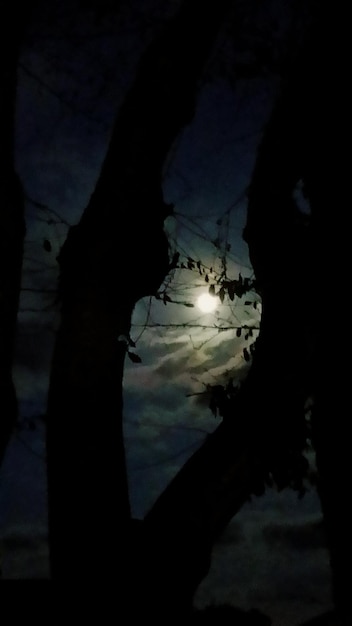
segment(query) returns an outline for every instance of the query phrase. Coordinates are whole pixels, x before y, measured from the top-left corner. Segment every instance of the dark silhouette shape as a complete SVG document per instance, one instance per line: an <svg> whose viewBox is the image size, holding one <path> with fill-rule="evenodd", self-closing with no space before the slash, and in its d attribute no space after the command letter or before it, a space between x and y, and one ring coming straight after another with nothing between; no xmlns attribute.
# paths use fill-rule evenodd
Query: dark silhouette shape
<svg viewBox="0 0 352 626"><path fill-rule="evenodd" d="M303 415L304 405L309 396L313 397L312 436L318 471L318 489L321 500L331 562L334 603L341 623L347 623L350 604L349 571L352 556L350 537L351 520L347 495L350 489L349 466L350 447L346 418L346 407L349 403L345 357L347 345L330 337L323 301L343 292L349 278L349 273L346 255L350 230L346 200L350 192L340 143L349 128L350 92L347 86L345 60L349 57L350 39L343 26L346 15L343 9L331 12L319 6L318 14L301 55L288 74L259 150L249 195L248 218L245 234L263 302L263 312L260 335L251 372L246 383L247 389L257 389L261 407L273 429L273 456L282 468L289 457L297 454L304 443ZM302 182L310 207L310 217L297 220L293 200L295 186Z"/></svg>

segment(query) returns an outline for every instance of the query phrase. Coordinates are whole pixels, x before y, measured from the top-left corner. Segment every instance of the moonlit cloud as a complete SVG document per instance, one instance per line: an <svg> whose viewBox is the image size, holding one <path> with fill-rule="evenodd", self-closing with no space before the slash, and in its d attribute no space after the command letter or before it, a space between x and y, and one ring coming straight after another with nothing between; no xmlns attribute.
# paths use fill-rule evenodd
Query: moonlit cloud
<svg viewBox="0 0 352 626"><path fill-rule="evenodd" d="M316 491L309 492L302 500L298 501L297 495L290 492L277 493L269 489L266 495L248 502L229 525L221 538L214 547L211 571L208 576L201 584L196 595L197 606L201 607L211 603L228 603L248 609L255 607L261 610L272 618L274 626L297 626L298 621L302 622L332 608L329 559L328 552L320 530L321 515Z"/></svg>

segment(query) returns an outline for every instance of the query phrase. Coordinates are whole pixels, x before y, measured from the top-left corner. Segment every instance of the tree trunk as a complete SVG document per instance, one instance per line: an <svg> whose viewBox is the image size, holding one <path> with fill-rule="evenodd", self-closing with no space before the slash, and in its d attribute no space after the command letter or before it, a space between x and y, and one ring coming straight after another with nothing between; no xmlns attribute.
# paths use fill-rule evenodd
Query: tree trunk
<svg viewBox="0 0 352 626"><path fill-rule="evenodd" d="M348 571L352 556L349 540L351 519L346 497L349 487L349 437L346 420L346 407L350 403L346 371L338 365L343 363L347 348L345 343L329 338L329 326L326 308L327 298L344 292L349 279L348 238L349 229L345 198L349 196L349 178L341 151L341 138L346 137L350 124L350 94L346 85L344 60L349 57L349 36L344 36L340 12L334 21L323 13L302 55L284 89L266 133L259 153L251 187L246 234L253 266L259 281L263 299L263 321L261 343L263 380L269 382L265 374L265 362L271 364L273 379L286 408L288 404L296 410L282 412L281 423L294 431L298 407L310 393L314 399L312 433L318 471L318 488L323 510L332 570L332 585L335 607L342 623L347 623L350 601ZM309 200L311 213L306 226L295 210L293 200L295 187L299 181L303 182L304 193ZM332 45L327 45L326 32ZM270 357L274 352L276 362Z"/></svg>
<svg viewBox="0 0 352 626"><path fill-rule="evenodd" d="M0 131L1 191L0 214L0 388L1 408L0 431L0 466L17 418L17 398L12 376L12 371L21 280L24 238L25 234L24 197L20 181L15 169L14 143L18 61L23 34L27 21L29 9L17 6L17 11L9 4L2 12L2 27L0 62L1 87L0 102Z"/></svg>
<svg viewBox="0 0 352 626"><path fill-rule="evenodd" d="M345 255L349 248L345 237L349 232L345 207L349 177L343 174L339 144L349 122L350 96L335 74L331 81L330 92L326 93L326 73L344 56L338 46L332 63L322 52L321 31L319 26L284 87L261 143L249 193L248 216L245 234L263 305L260 334L249 374L233 404L228 406L223 422L184 466L153 506L140 526L148 561L155 564L146 586L144 569L141 574L146 606L156 588L162 599L161 614L169 605L190 611L194 592L208 571L214 540L251 494L262 492L269 472L279 488L289 485L300 488L295 482L304 472L302 453L306 437L304 408L307 400L313 396L315 405L312 421L313 438L319 475L319 489L331 558L333 594L336 612L317 618L317 623L346 624L350 622L348 569L351 560L350 541L351 516L347 496L350 479L349 464L349 435L346 421L347 391L349 387L340 366L346 349L345 342L329 342L326 331L327 319L320 305L322 300L335 291L342 294L349 277ZM303 181L310 202L311 216L305 216L297 210L294 194L298 181ZM335 263L327 262L331 253ZM329 122L322 128L321 119Z"/></svg>
<svg viewBox="0 0 352 626"><path fill-rule="evenodd" d="M260 436L260 428L253 428L251 416L246 414L245 407L238 405L232 420L223 421L213 434L208 436L201 448L190 458L154 504L140 525L140 541L143 540L145 552L141 572L145 606L155 603L155 592L159 597L158 613L154 605L154 615L159 616L166 612L168 607L172 607L172 612L180 617L192 613L193 597L200 583L208 573L211 563L211 552L214 543L227 525L251 495L263 493L266 470L266 443Z"/></svg>
<svg viewBox="0 0 352 626"><path fill-rule="evenodd" d="M53 579L70 583L77 580L92 585L102 580L108 595L107 577L115 587L117 583L122 587L127 574L126 538L130 527L130 512L123 438L122 411L123 369L126 347L119 336L129 337L131 317L135 304L141 297L155 293L169 269L168 245L162 224L169 211L162 198L162 170L165 158L179 132L193 118L197 83L229 1L203 3L198 0L188 0L146 52L139 66L135 81L118 115L107 154L95 189L78 225L72 228L59 256L61 274L59 292L62 301L61 322L54 351L48 401L47 445L50 554Z"/></svg>

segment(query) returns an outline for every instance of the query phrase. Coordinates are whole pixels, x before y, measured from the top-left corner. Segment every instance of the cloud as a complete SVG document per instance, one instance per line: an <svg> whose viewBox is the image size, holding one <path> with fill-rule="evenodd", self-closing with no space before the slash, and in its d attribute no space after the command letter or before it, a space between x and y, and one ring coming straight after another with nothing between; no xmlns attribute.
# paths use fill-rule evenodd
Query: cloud
<svg viewBox="0 0 352 626"><path fill-rule="evenodd" d="M168 378L183 375L186 368L188 372L191 368L189 366L190 358L190 354L174 354L171 356L162 358L160 363L155 370L160 377Z"/></svg>
<svg viewBox="0 0 352 626"><path fill-rule="evenodd" d="M3 547L5 551L17 551L22 550L35 549L47 542L47 532L46 528L39 525L30 527L24 524L18 524L11 527L3 536L2 541Z"/></svg>
<svg viewBox="0 0 352 626"><path fill-rule="evenodd" d="M187 337L187 327L176 330L164 330L160 337L160 329L148 329L144 332L142 340L137 346L136 350L142 359L143 367L148 368L143 371L142 367L132 369L127 363L125 380L130 384L135 385L140 381L145 385L164 385L166 380L171 380L177 384L183 384L189 392L199 392L202 387L207 384L222 384L225 375L230 373L236 379L243 379L248 368L248 364L243 357L242 351L244 346L248 347L248 342L235 336L235 330L226 332L219 332L215 329L195 328L190 329Z"/></svg>
<svg viewBox="0 0 352 626"><path fill-rule="evenodd" d="M55 336L52 328L49 324L36 322L31 313L29 317L20 314L18 326L14 358L13 375L19 403L21 417L45 412L47 399L52 353Z"/></svg>
<svg viewBox="0 0 352 626"><path fill-rule="evenodd" d="M213 603L229 603L247 610L254 607L261 610L272 618L274 626L294 626L318 614L331 609L331 584L328 552L321 533L321 516L319 500L316 491L312 490L300 501L290 489L279 493L269 489L265 495L248 501L230 523L214 546L211 569L207 577L201 584L196 595L196 604L200 607Z"/></svg>
<svg viewBox="0 0 352 626"><path fill-rule="evenodd" d="M1 544L2 560L2 574L4 579L10 580L49 579L48 541L46 531L40 527L30 527L26 525L20 526L14 526L3 535Z"/></svg>
<svg viewBox="0 0 352 626"><path fill-rule="evenodd" d="M126 450L129 473L132 509L136 515L143 516L147 510L188 458L201 446L207 434L215 429L219 423L214 417L208 406L209 400L204 393L206 383L214 384L218 375L223 377L226 368L233 370L236 366L236 358L232 358L235 350L234 343L226 340L223 334L217 334L214 340L218 344L211 347L207 344L198 349L194 348L195 337L201 342L210 334L201 329L194 333L191 341L183 328L177 331L165 332L160 337L160 329L146 329L137 345L136 352L142 357L142 364L131 364L127 362L124 378L124 429L126 440Z"/></svg>
<svg viewBox="0 0 352 626"><path fill-rule="evenodd" d="M45 579L49 574L47 531L47 499L44 430L43 424L38 424L36 430L15 433L7 449L0 476L0 508L1 548L3 563L3 575L5 579Z"/></svg>
<svg viewBox="0 0 352 626"><path fill-rule="evenodd" d="M184 386L170 380L170 384L164 384L158 388L148 387L126 387L125 394L124 427L127 463L129 474L131 503L133 514L138 517L143 517L152 504L190 456L203 442L208 432L215 428L217 424L210 412L205 410L195 410L193 403L186 396Z"/></svg>
<svg viewBox="0 0 352 626"><path fill-rule="evenodd" d="M322 519L309 521L298 526L294 524L283 525L278 523L274 523L268 526L263 529L263 539L270 546L278 546L291 548L298 551L303 551L324 548L326 548L326 537L323 525Z"/></svg>

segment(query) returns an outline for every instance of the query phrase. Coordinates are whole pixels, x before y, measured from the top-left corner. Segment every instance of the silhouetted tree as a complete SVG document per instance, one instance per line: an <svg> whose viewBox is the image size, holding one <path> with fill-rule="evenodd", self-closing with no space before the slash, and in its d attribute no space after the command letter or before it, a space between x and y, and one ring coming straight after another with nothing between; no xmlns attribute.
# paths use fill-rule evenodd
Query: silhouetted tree
<svg viewBox="0 0 352 626"><path fill-rule="evenodd" d="M78 225L71 228L59 256L61 319L54 352L49 390L47 436L50 550L53 582L65 583L77 606L83 606L84 596L89 593L87 612L109 599L106 607L111 609L118 584L120 601L129 601L130 616L142 608L146 617L160 618L172 611L174 617L192 616L192 601L195 590L208 571L214 541L251 493L261 494L270 479L280 488L288 486L301 490L306 467L302 451L306 438L304 405L311 392L315 395L314 437L320 474L320 489L331 550L336 603L343 615L347 597L341 537L347 539L348 516L342 502L346 485L341 478L347 474L347 447L340 459L341 409L336 426L330 421L336 406L336 392L328 390L320 338L325 324L312 318L325 283L318 272L330 227L330 212L320 209L340 198L339 175L326 155L322 129L315 116L322 95L327 60L315 38L287 82L261 144L251 186L246 234L263 304L261 331L248 377L234 400L222 396L221 413L223 422L173 480L141 523L131 521L122 426L122 392L124 359L133 346L130 337L131 315L139 298L156 292L170 268L168 244L162 225L173 208L165 204L162 193L162 173L165 159L176 137L193 116L198 82L224 16L234 1L220 0L216 3L188 0L149 46L138 67L136 77L117 116L109 147L96 187ZM9 284L13 292L11 316L12 329L18 300L23 223L21 215L15 230L17 244L4 247L6 254L15 253ZM293 191L302 179L311 204L312 217L309 221L296 208ZM9 333L6 351L6 374L10 371L14 335ZM10 162L7 177L20 190ZM321 185L322 172L325 181L332 176L326 197ZM14 92L9 90L9 107L13 112ZM12 155L12 127L6 151ZM7 389L14 390L10 378L3 376ZM257 69L260 47L250 71ZM342 85L333 81L333 92ZM334 61L345 51L339 48ZM282 350L282 337L288 338ZM81 591L73 587L78 580Z"/></svg>
<svg viewBox="0 0 352 626"><path fill-rule="evenodd" d="M345 234L349 233L345 204L348 184L338 157L343 129L348 127L348 99L341 62L347 58L348 38L342 36L340 15L333 22L322 10L314 23L301 54L285 77L279 97L259 148L249 193L247 226L244 233L249 249L263 308L260 332L249 373L236 397L221 407L223 422L186 464L160 497L146 517L146 526L160 523L160 534L165 527L177 538L179 528L188 528L189 538L188 554L194 556L194 564L189 558L187 576L191 586L205 573L214 539L251 493L262 493L267 481L273 481L279 489L290 486L301 492L308 467L303 452L309 435L313 438L318 470L318 483L331 557L333 590L336 614L343 624L347 623L349 611L348 578L346 574L350 562L349 537L350 518L347 505L349 442L346 420L347 388L342 370L326 363L341 363L346 345L327 345L326 316L317 314L323 294L342 292L348 278ZM313 398L312 435L307 429L306 406ZM185 556L180 545L176 544L180 574ZM328 249L334 256L334 264L325 262ZM336 45L333 50L326 45L326 33ZM302 206L302 194L310 207ZM197 554L197 550L203 554L203 562ZM301 205L296 199L301 192Z"/></svg>
<svg viewBox="0 0 352 626"><path fill-rule="evenodd" d="M100 583L98 579L107 570L112 585L121 584L127 576L129 549L126 554L126 538L130 530L130 516L122 425L122 385L124 360L128 346L132 311L137 301L145 295L155 293L169 269L168 243L163 228L164 219L172 209L163 202L161 177L165 158L179 132L193 117L197 84L229 1L203 4L197 0L185 3L147 50L138 68L135 80L118 114L106 157L94 191L78 225L71 228L59 256L60 274L61 323L57 336L53 359L48 402L47 442L50 552L53 581L72 583L78 579L85 582L82 590Z"/></svg>
<svg viewBox="0 0 352 626"><path fill-rule="evenodd" d="M17 400L12 375L12 371L21 280L24 238L25 234L24 199L21 183L16 171L15 158L15 125L18 61L24 33L31 8L30 2L24 7L19 4L6 4L2 11L2 27L0 61L1 68L0 121L1 188L0 217L0 397L1 407L0 430L0 465L17 419Z"/></svg>
<svg viewBox="0 0 352 626"><path fill-rule="evenodd" d="M346 83L345 62L349 55L349 41L343 26L345 17L343 9L332 13L320 7L315 21L301 56L287 77L259 151L250 191L246 234L252 262L263 299L263 317L252 384L263 392L260 398L262 408L271 418L276 433L275 446L289 458L302 444L302 416L305 403L310 395L314 402L312 417L312 439L316 454L318 483L330 553L335 608L342 624L349 622L350 605L348 577L347 573L352 555L349 545L350 516L346 496L349 486L349 441L346 418L346 407L349 401L345 375L340 366L347 348L343 342L330 339L325 307L327 297L342 293L349 278L346 235L349 231L346 201L349 191L348 178L345 174L341 143L349 124L350 97ZM296 209L295 192L300 187L309 205L309 215L303 215ZM279 346L284 335L284 347ZM279 359L280 369L274 366ZM276 409L278 398L280 411Z"/></svg>

